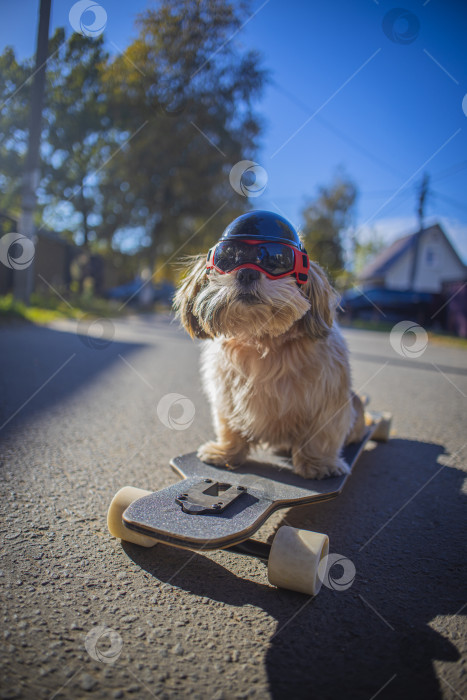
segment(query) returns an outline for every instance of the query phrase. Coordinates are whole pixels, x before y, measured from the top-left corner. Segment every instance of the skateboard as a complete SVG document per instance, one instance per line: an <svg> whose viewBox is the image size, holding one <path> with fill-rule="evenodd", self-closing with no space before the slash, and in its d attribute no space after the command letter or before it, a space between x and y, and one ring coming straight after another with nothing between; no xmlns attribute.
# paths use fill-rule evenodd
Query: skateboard
<svg viewBox="0 0 467 700"><path fill-rule="evenodd" d="M253 556L268 561L268 581L276 586L316 596L321 586L325 562L329 549L329 540L326 534L284 526L279 528L271 545L250 539L275 510L334 499L340 494L351 473L319 480L307 479L292 473L290 460L275 457L273 462L270 454L249 460L232 470L203 463L194 452L173 458L170 463L172 467L183 480L156 492L152 492L132 487L124 487L114 497L108 511L108 529L113 536L148 548L160 542L173 546L198 551L225 549ZM391 414L366 412L367 428L364 438L358 443L346 445L342 455L352 470L369 440L384 442L388 440L391 422Z"/></svg>

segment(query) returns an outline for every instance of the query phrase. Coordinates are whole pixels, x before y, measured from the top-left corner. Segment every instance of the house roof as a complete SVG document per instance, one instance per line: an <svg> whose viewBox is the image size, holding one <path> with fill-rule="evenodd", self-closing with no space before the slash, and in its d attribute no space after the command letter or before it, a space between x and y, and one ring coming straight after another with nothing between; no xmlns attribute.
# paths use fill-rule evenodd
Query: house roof
<svg viewBox="0 0 467 700"><path fill-rule="evenodd" d="M449 240L442 229L439 224L434 224L428 228L417 231L414 233L398 239L382 251L364 268L359 276L359 280L365 280L377 278L383 276L398 259L415 245L417 236L421 236L429 232L438 232L444 237L458 259L463 264L457 253L452 247Z"/></svg>

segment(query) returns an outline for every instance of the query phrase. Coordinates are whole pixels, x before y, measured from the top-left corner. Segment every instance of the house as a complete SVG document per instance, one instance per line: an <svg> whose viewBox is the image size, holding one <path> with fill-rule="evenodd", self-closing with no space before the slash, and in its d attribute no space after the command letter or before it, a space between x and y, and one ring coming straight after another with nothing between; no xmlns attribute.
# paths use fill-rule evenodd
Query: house
<svg viewBox="0 0 467 700"><path fill-rule="evenodd" d="M385 320L391 322L407 318L427 327L437 327L467 338L467 269L438 223L397 240L375 257L359 275L357 287L344 293L341 305L348 319L361 318L377 321Z"/></svg>
<svg viewBox="0 0 467 700"><path fill-rule="evenodd" d="M374 258L364 269L359 277L360 287L364 289L383 288L387 290L407 291L437 294L442 292L446 284L454 282L464 281L467 277L467 269L439 224L434 225L399 239Z"/></svg>

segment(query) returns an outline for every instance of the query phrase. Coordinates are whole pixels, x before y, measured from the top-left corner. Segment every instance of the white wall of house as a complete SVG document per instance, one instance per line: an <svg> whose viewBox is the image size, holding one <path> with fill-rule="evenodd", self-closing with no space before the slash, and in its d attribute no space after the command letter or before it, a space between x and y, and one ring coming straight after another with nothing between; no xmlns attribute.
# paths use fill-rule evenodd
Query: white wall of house
<svg viewBox="0 0 467 700"><path fill-rule="evenodd" d="M464 279L466 272L465 268L455 254L440 230L429 230L423 234L419 242L417 268L414 289L421 292L440 292L443 282L460 280ZM385 275L385 285L386 289L403 290L409 289L411 285L411 278L414 250L409 250L394 263Z"/></svg>
<svg viewBox="0 0 467 700"><path fill-rule="evenodd" d="M400 290L405 290L409 288L413 256L412 251L408 251L399 257L388 270L385 276L384 283L384 287L387 289Z"/></svg>

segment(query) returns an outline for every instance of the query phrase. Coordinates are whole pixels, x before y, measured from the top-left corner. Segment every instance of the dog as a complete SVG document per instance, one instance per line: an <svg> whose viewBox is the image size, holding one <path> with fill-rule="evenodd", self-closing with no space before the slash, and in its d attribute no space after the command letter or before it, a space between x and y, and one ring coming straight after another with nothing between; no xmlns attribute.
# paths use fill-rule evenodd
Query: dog
<svg viewBox="0 0 467 700"><path fill-rule="evenodd" d="M320 266L310 260L307 283L299 285L291 275L272 280L260 271L244 267L226 274L206 269L206 255L190 257L189 269L174 297L175 312L190 336L209 340L202 349L202 377L204 389L211 405L216 440L207 442L198 449L198 458L207 463L232 468L244 462L252 446L261 446L291 457L294 472L302 477L319 479L348 473L349 468L341 455L343 445L361 440L366 430L362 400L352 392L348 350L335 320L338 297Z"/></svg>

